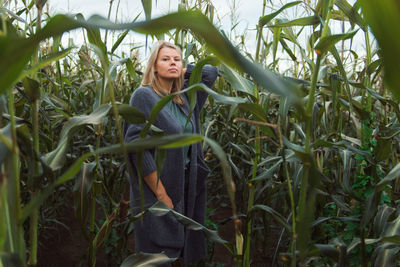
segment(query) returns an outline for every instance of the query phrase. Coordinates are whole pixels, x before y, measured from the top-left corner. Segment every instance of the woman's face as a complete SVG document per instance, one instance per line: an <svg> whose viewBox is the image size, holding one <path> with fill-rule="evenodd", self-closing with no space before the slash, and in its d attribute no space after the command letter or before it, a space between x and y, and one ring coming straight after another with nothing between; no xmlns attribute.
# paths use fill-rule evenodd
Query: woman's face
<svg viewBox="0 0 400 267"><path fill-rule="evenodd" d="M165 47L159 51L154 70L157 73L158 79L167 80L172 80L180 77L182 70L182 60L179 53L176 49Z"/></svg>

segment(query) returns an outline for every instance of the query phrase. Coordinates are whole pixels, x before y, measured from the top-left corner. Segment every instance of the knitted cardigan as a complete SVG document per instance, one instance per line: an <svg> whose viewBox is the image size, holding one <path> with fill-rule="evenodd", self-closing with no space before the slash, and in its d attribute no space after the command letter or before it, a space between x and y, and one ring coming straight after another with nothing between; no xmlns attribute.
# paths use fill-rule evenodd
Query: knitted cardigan
<svg viewBox="0 0 400 267"><path fill-rule="evenodd" d="M184 199L185 175L183 148L167 149L163 168L160 176L167 193L173 202L174 208L179 213L184 214L185 202L187 211L186 216L204 225L205 215L206 193L205 180L210 170L204 162L201 143L191 145L189 152L190 162L190 177L186 177L188 184L187 199ZM135 252L158 253L163 251L170 257L178 257L182 255L185 263L204 258L206 254L206 245L204 236L201 231L197 231L186 229L170 214L157 217L148 212L142 219L135 223ZM130 105L143 112L148 120L152 107L162 98L150 87L139 87L133 93L130 100ZM182 133L182 126L166 105L159 113L154 125L164 131L166 135ZM130 182L131 200L133 204L135 213L140 212L140 197L137 173L137 158L135 153L131 153L129 157L133 168L133 172ZM191 118L194 133L200 134L199 118L201 110L207 98L208 93L197 91L197 102ZM147 150L143 152L142 178L157 170L154 158L154 150ZM218 72L216 67L205 65L202 71L202 83L211 88L216 79ZM125 133L125 141L128 142L137 138L144 124L128 124ZM143 184L145 208L149 207L154 204L157 200L154 194L144 181ZM189 115L189 102L187 96L183 92L184 105L180 107L184 114ZM193 69L193 65L188 65L185 75L185 89L188 85L188 79Z"/></svg>

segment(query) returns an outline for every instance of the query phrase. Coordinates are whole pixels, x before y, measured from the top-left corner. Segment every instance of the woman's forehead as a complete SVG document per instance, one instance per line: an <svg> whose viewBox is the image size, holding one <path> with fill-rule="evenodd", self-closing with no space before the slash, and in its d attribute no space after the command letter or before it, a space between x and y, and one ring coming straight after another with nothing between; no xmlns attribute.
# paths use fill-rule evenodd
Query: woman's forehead
<svg viewBox="0 0 400 267"><path fill-rule="evenodd" d="M159 56L180 56L180 54L176 49L168 47L165 47L161 48L159 52Z"/></svg>

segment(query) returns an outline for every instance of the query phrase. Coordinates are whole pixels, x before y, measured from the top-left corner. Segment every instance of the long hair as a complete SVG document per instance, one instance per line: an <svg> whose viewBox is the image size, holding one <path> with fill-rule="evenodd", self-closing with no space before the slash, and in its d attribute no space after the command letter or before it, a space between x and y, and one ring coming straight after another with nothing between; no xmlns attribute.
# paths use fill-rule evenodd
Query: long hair
<svg viewBox="0 0 400 267"><path fill-rule="evenodd" d="M175 49L179 53L182 59L182 52L178 47L171 43L164 41L159 41L154 47L150 56L148 60L148 63L142 79L141 86L151 86L159 96L163 97L167 95L167 93L164 88L162 88L157 75L154 70L158 56L160 50L165 47ZM180 77L174 79L171 90L171 93L179 92L183 86L184 82L184 74L182 70ZM180 105L184 105L184 101L181 95L177 95L173 98L173 102Z"/></svg>

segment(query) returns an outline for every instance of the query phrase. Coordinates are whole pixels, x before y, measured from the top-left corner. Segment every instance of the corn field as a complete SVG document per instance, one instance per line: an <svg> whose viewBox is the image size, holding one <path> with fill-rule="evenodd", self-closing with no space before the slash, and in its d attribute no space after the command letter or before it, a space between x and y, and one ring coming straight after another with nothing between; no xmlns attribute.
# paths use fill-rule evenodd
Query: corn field
<svg viewBox="0 0 400 267"><path fill-rule="evenodd" d="M395 29L400 23L400 3L395 0L356 0L250 1L260 8L259 25L250 25L256 34L254 40L247 40L232 27L230 34L220 30L213 0L181 1L178 11L154 18L150 16L158 1L142 0L146 20L123 23L115 23L108 17L58 14L50 15L47 8L52 0L0 0L0 267L46 266L46 251L58 248L47 247L62 229L72 231L65 223L67 218L80 226L75 229L87 246L72 260L76 266L150 266L172 262L165 254L134 254L129 239L133 231L133 223L149 212L161 216L169 212L186 227L203 232L208 240L209 254L207 259L192 266L400 266L400 216L397 210L400 191L399 137L400 129L400 73L397 69L400 58L400 38ZM182 48L185 63L196 63L187 92L191 100L196 89L210 93L201 119L203 134L165 135L161 132L124 144L123 131L124 123L144 123L149 131L158 113L171 98L166 97L153 108L151 118L147 121L142 113L128 105L131 94L140 84L144 65L137 46L127 53L117 54L118 49L130 32L144 35L149 42L161 39L169 40ZM212 172L208 178L208 217L206 225L201 225L159 203L135 216L129 214L127 154L153 148L159 151L161 164L165 150L202 141L206 161ZM201 69L204 64L219 66L219 77L212 90L200 83ZM82 28L83 45L66 44L66 33ZM229 257L224 262L217 256L221 248ZM219 230L228 226L228 237L222 236ZM248 49L249 42L255 43L255 49Z"/></svg>

